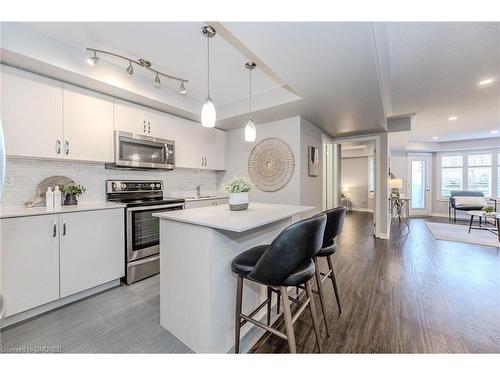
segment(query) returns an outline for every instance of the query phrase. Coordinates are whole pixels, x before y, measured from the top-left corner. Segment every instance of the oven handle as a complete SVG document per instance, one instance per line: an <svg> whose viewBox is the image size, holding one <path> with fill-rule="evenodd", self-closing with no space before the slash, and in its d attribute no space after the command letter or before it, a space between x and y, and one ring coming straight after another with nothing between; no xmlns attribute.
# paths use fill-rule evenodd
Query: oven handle
<svg viewBox="0 0 500 375"><path fill-rule="evenodd" d="M185 205L181 203L176 203L174 204L162 205L144 206L127 208L127 211L131 212L138 211L143 211L155 209L162 209L175 208L182 207Z"/></svg>

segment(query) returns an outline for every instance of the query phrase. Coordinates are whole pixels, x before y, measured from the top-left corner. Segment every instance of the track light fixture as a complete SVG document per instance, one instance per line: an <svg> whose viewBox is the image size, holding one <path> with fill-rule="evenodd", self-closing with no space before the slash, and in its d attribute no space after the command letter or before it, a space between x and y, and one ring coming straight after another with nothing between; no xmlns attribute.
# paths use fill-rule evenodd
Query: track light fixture
<svg viewBox="0 0 500 375"><path fill-rule="evenodd" d="M216 32L214 28L210 26L204 26L201 31L202 35L207 38L207 97L202 107L201 114L201 123L203 127L207 127L212 128L215 126L216 118L216 110L214 105L210 97L210 39L215 36Z"/></svg>
<svg viewBox="0 0 500 375"><path fill-rule="evenodd" d="M97 64L100 59L97 54L106 55L119 59L126 61L129 65L126 69L127 74L131 77L134 73L134 65L139 66L144 69L148 70L155 73L154 83L157 88L161 88L161 83L160 76L180 82L180 93L185 96L187 92L186 85L189 81L185 79L167 74L159 71L151 67L151 63L147 60L142 58L137 60L107 51L90 48L86 50L93 54L87 60L89 64L93 66Z"/></svg>
<svg viewBox="0 0 500 375"><path fill-rule="evenodd" d="M134 72L133 66L131 61L130 60L129 65L126 70L129 75L132 76Z"/></svg>

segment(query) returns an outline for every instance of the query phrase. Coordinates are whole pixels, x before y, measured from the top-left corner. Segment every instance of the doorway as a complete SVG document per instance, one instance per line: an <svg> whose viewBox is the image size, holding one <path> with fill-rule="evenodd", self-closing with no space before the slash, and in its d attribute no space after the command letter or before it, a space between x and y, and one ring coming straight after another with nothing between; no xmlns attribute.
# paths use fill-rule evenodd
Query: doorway
<svg viewBox="0 0 500 375"><path fill-rule="evenodd" d="M408 197L411 198L410 209L410 216L431 216L432 213L431 206L432 189L431 184L431 166L432 158L431 154L408 154L407 165L408 176L407 185Z"/></svg>

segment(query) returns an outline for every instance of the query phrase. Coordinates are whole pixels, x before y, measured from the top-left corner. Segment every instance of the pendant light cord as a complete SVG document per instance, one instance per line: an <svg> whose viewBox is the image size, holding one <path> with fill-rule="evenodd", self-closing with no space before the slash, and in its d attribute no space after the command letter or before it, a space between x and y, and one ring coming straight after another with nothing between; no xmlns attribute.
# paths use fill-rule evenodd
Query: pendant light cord
<svg viewBox="0 0 500 375"><path fill-rule="evenodd" d="M250 74L249 86L250 90L249 105L249 116L251 119L252 111L252 69L249 70Z"/></svg>
<svg viewBox="0 0 500 375"><path fill-rule="evenodd" d="M210 39L211 38L207 37L207 98L210 98L210 58L210 50L209 43Z"/></svg>

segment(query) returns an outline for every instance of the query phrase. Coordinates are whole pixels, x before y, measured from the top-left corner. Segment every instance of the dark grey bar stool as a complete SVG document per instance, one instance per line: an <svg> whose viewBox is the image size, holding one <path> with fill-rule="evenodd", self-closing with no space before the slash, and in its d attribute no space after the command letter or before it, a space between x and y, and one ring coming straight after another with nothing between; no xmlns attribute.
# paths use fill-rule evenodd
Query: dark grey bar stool
<svg viewBox="0 0 500 375"><path fill-rule="evenodd" d="M309 308L317 341L318 351L321 352L319 329L312 291L311 281L316 271L313 259L321 249L327 219L325 215L319 215L295 223L284 229L270 245L258 246L244 252L233 259L231 266L232 270L237 276L237 286L235 320L235 353L239 353L240 335L241 328L246 322L250 322L288 341L290 352L295 354L296 348L293 324L304 311ZM289 298L281 298L285 325L286 335L270 326L270 312L272 291L277 291L284 296L288 296L287 287L305 286L307 298L304 302L296 300L300 305L296 314L292 317ZM268 299L248 315L242 313L243 280L245 279L268 286ZM268 310L268 320L266 325L252 318L267 304Z"/></svg>
<svg viewBox="0 0 500 375"><path fill-rule="evenodd" d="M339 311L339 315L342 312L340 298L334 270L333 265L332 256L337 250L337 246L335 240L337 236L341 234L346 213L346 207L340 206L323 212L317 216L326 215L327 221L324 234L322 247L314 259L315 267L316 265L315 277L318 290L317 293L319 297L327 332L329 336L329 328L327 319L326 304L324 298L323 283L326 279L330 278L332 282L337 304ZM326 257L329 270L326 274L320 272L318 265L318 257Z"/></svg>

